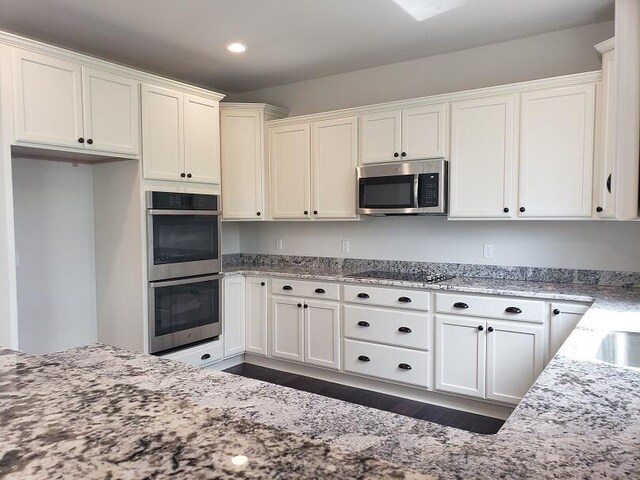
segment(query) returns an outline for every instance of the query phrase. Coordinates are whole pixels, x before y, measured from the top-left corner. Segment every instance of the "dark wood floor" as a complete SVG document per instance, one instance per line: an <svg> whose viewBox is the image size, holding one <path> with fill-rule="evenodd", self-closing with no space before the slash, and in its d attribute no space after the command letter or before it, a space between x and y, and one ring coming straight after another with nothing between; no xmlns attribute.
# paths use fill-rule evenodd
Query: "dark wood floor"
<svg viewBox="0 0 640 480"><path fill-rule="evenodd" d="M226 372L263 381L366 406L468 431L483 434L495 434L503 425L504 421L490 417L469 413L375 392L267 368L246 363L241 364L224 370Z"/></svg>

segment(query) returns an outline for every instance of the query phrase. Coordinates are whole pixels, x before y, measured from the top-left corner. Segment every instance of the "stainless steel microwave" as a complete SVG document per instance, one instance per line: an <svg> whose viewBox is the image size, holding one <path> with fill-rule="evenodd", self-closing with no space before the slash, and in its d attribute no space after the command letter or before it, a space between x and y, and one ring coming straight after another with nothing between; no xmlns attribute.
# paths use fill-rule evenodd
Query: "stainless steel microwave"
<svg viewBox="0 0 640 480"><path fill-rule="evenodd" d="M358 166L358 213L372 215L443 215L447 214L448 183L447 179L448 169L447 161L443 159L435 159L375 165Z"/></svg>

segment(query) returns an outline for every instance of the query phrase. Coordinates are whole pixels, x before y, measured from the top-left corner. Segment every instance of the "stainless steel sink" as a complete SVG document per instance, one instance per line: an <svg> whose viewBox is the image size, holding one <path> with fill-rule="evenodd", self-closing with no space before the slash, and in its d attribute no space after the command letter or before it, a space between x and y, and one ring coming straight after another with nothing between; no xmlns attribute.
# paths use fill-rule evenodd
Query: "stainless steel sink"
<svg viewBox="0 0 640 480"><path fill-rule="evenodd" d="M604 362L617 365L631 367L640 368L640 333L636 332L611 332L602 340L597 353L596 358Z"/></svg>

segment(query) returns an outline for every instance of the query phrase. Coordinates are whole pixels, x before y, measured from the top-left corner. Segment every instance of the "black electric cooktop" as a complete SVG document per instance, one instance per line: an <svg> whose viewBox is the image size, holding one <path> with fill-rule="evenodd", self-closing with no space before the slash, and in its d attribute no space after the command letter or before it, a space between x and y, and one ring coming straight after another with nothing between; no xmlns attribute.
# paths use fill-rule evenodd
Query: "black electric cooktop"
<svg viewBox="0 0 640 480"><path fill-rule="evenodd" d="M441 272L399 272L379 271L375 270L373 271L357 272L346 275L347 277L356 278L362 278L383 279L403 281L427 283L437 283L454 277Z"/></svg>

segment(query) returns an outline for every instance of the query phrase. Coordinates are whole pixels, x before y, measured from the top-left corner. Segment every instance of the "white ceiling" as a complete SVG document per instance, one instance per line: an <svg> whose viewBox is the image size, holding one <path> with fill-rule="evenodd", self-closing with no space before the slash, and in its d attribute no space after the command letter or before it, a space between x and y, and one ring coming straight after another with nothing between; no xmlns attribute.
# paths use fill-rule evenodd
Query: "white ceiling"
<svg viewBox="0 0 640 480"><path fill-rule="evenodd" d="M0 28L182 80L229 92L241 92L447 52L613 19L613 0L0 0ZM240 56L226 52L225 45L233 41L247 43L248 51Z"/></svg>

